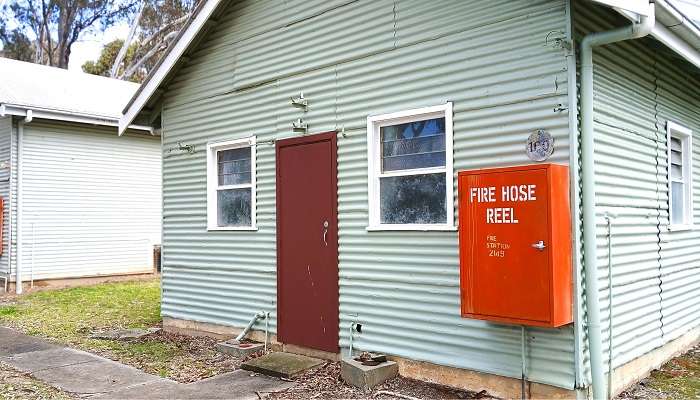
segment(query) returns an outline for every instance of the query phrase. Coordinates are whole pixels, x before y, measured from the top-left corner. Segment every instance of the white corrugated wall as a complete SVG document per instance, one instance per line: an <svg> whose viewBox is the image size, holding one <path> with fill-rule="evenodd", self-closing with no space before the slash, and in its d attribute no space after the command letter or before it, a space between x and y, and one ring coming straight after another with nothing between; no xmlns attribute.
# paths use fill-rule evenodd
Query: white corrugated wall
<svg viewBox="0 0 700 400"><path fill-rule="evenodd" d="M161 195L160 140L147 135L118 137L113 129L85 125L35 121L24 126L21 185L22 195L22 260L23 280L80 277L145 272L153 271L153 245L160 243Z"/></svg>
<svg viewBox="0 0 700 400"><path fill-rule="evenodd" d="M609 357L610 288L608 262L612 256L612 304L613 324L612 360L616 368L666 343L700 324L700 229L683 232L669 232L667 169L666 122L672 121L690 128L694 134L694 210L696 221L700 216L700 141L700 77L695 68L652 39L646 38L594 49L596 157L596 183L598 262L605 343L605 359ZM612 10L575 1L574 20L579 39L589 31L603 31L630 23ZM612 253L608 254L608 232L606 215L612 218Z"/></svg>
<svg viewBox="0 0 700 400"><path fill-rule="evenodd" d="M544 127L555 136L557 145L552 161L568 164L567 64L564 51L551 39L566 35L566 15L564 0L498 1L442 1L306 2L237 1L216 17L217 23L166 87L163 116L164 140L164 263L162 312L163 316L242 327L257 310L273 311L272 329L276 329L275 171L274 148L267 140L298 135L291 132L291 121L303 116L313 132L344 128L347 137L338 136L341 347L348 345L347 329L355 314L365 326L355 342L357 348L385 352L408 358L515 377L520 377L520 328L460 318L457 232L367 232L367 183L366 116L375 114L453 101L455 170L529 163L524 150L528 134ZM257 135L257 232L206 232L206 142ZM528 339L528 375L531 380L573 389L574 385L574 350L572 326L557 329L531 329ZM310 104L306 115L291 105L289 99L303 91ZM193 155L176 150L177 142L196 146Z"/></svg>
<svg viewBox="0 0 700 400"><path fill-rule="evenodd" d="M9 196L10 192L11 154L12 132L12 117L8 117L0 118L0 196L4 202L2 213L3 222L2 229L2 241L0 244L2 247L2 254L0 257L0 274L9 274L10 270L9 259L9 245L10 241L9 232L10 223L9 218L10 203Z"/></svg>

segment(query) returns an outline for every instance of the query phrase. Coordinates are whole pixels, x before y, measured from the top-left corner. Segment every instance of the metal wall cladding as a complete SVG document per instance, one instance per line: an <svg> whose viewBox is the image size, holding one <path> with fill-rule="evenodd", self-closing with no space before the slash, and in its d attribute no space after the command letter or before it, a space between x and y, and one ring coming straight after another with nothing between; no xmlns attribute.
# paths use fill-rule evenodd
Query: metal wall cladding
<svg viewBox="0 0 700 400"><path fill-rule="evenodd" d="M618 367L666 343L700 324L700 232L693 230L682 232L669 232L666 130L666 121L672 121L690 128L694 133L694 160L698 159L699 145L696 134L700 131L700 81L694 68L651 39L642 39L596 48L594 54L596 157L596 184L598 263L606 342L604 347L608 358L610 313L609 257L612 257L612 295L613 335L612 352L613 366ZM612 11L588 4L575 3L574 22L579 39L588 32L606 30L630 23ZM695 163L693 177L695 190L694 212L697 219L700 209L698 183L700 173ZM609 235L606 216L612 219L612 253L608 254Z"/></svg>
<svg viewBox="0 0 700 400"><path fill-rule="evenodd" d="M9 234L10 218L9 212L10 208L10 201L9 197L10 193L11 155L12 131L12 117L0 118L0 164L0 181L0 196L4 202L2 213L3 222L2 231L2 254L0 257L0 273L10 273L9 256L9 248L10 238Z"/></svg>
<svg viewBox="0 0 700 400"><path fill-rule="evenodd" d="M268 140L299 135L291 130L292 121L303 117L312 133L338 129L339 197L340 346L348 347L350 322L362 322L364 331L355 338L355 347L439 364L515 377L520 377L520 327L460 318L458 242L456 232L367 232L367 115L454 102L454 171L530 163L525 153L526 138L535 129L548 129L557 140L552 162L568 164L568 112L554 110L560 105L567 105L567 65L564 51L546 42L547 34L566 31L565 5L563 1L525 1L505 6L505 2L336 2L318 11L312 2L304 2L313 10L298 16L276 3L240 2L231 5L193 53L187 65L175 75L165 94L163 117L164 135L164 264L162 312L164 316L242 327L257 310L276 311L275 188L274 148ZM208 232L206 228L206 142L244 137L257 135L257 232ZM528 329L528 374L531 380L570 388L574 387L574 350L572 326L557 329ZM289 102L303 91L310 104L307 114ZM194 155L175 150L177 141L195 146ZM261 17L254 25L245 12ZM418 18L416 8L431 18Z"/></svg>
<svg viewBox="0 0 700 400"><path fill-rule="evenodd" d="M161 195L160 172L160 144L158 138L146 135L117 137L113 129L52 122L34 121L25 125L22 158L23 165L21 190L23 194L22 215L23 279L43 279L102 275L152 271L152 245L160 243Z"/></svg>

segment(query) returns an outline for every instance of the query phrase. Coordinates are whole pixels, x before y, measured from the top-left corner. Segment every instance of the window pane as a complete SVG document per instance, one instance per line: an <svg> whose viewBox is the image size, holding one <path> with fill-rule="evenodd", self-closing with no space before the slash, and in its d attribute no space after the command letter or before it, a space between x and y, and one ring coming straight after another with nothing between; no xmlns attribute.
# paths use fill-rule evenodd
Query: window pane
<svg viewBox="0 0 700 400"><path fill-rule="evenodd" d="M251 147L217 151L218 185L226 185L245 184L251 182Z"/></svg>
<svg viewBox="0 0 700 400"><path fill-rule="evenodd" d="M251 188L221 190L217 191L217 226L251 226L251 217L252 213L251 206Z"/></svg>
<svg viewBox="0 0 700 400"><path fill-rule="evenodd" d="M681 224L685 222L684 214L685 210L684 201L684 184L681 182L671 182L671 219L672 217L671 224Z"/></svg>
<svg viewBox="0 0 700 400"><path fill-rule="evenodd" d="M386 224L442 224L447 223L446 198L446 177L444 173L380 178L380 222Z"/></svg>
<svg viewBox="0 0 700 400"><path fill-rule="evenodd" d="M445 166L445 117L382 127L380 131L380 137L382 152L382 171L390 171Z"/></svg>

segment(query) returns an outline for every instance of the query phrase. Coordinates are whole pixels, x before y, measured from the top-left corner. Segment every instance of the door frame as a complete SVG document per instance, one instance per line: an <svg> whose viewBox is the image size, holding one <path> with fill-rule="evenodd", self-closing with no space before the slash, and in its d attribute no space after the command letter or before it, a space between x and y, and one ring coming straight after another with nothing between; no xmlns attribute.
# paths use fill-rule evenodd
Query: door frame
<svg viewBox="0 0 700 400"><path fill-rule="evenodd" d="M277 140L275 142L275 171L276 213L275 217L276 227L276 281L277 285L276 290L277 302L276 306L278 313L283 309L282 292L283 294L282 285L280 279L280 267L282 264L282 257L280 253L282 238L280 234L282 207L280 184L281 179L280 172L280 152L282 148L328 141L331 145L332 152L331 175L331 184L335 189L333 194L335 201L332 201L330 218L334 218L335 228L335 236L334 247L336 276L339 276L339 259L338 230L338 166L337 131L328 131L324 132ZM282 343L285 343L285 336L284 325L280 323L280 318L278 314L277 319L277 340ZM338 306L335 316L339 322L339 280L337 279L335 283L336 302ZM335 330L329 332L334 336L337 347L336 352L339 352L339 342L340 328L338 323Z"/></svg>

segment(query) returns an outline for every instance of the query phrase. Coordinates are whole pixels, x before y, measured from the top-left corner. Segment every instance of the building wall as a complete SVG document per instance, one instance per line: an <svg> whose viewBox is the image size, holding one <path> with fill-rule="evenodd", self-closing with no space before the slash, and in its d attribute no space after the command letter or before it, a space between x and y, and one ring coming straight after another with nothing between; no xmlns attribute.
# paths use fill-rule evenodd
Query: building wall
<svg viewBox="0 0 700 400"><path fill-rule="evenodd" d="M23 280L77 277L142 272L151 272L153 267L152 250L154 244L160 243L161 195L160 138L145 135L118 137L113 129L85 125L36 120L24 126L21 187L22 193L22 261Z"/></svg>
<svg viewBox="0 0 700 400"><path fill-rule="evenodd" d="M11 158L12 117L8 117L0 118L0 197L4 202L2 213L3 222L2 229L2 255L0 255L0 273L4 274L8 274L10 268L9 261L9 245L10 241L9 232L9 217L10 203L9 199L10 189Z"/></svg>
<svg viewBox="0 0 700 400"><path fill-rule="evenodd" d="M694 215L696 222L700 215L700 77L695 68L652 39L647 38L594 49L596 162L598 263L606 354L604 358L610 358L610 291L608 262L612 261L612 356L614 369L659 347L700 325L700 231L696 229L682 232L669 232L666 127L667 121L672 121L693 129L693 155ZM574 21L578 38L591 31L602 31L631 23L614 12L600 7L575 2ZM608 254L609 235L605 215L612 217L612 252Z"/></svg>
<svg viewBox="0 0 700 400"><path fill-rule="evenodd" d="M313 132L345 130L338 138L339 204L340 346L348 347L350 322L356 319L363 324L363 333L356 337L354 347L433 363L515 377L520 377L520 327L460 318L458 242L456 232L368 232L366 116L453 101L454 105L454 171L530 163L524 151L528 134L543 127L555 136L557 148L551 161L568 165L567 63L564 50L553 40L566 32L565 1L518 1L505 1L332 1L238 1L229 6L166 88L163 106L164 164L164 265L162 314L167 317L242 327L257 310L273 312L272 329L276 330L275 170L274 147L269 140L295 136L291 129L291 122L302 116ZM257 232L206 232L206 142L257 135ZM528 379L568 388L574 388L574 350L573 327L557 329L528 329ZM289 102L302 91L310 104L306 114ZM196 146L193 154L176 150L177 142Z"/></svg>

